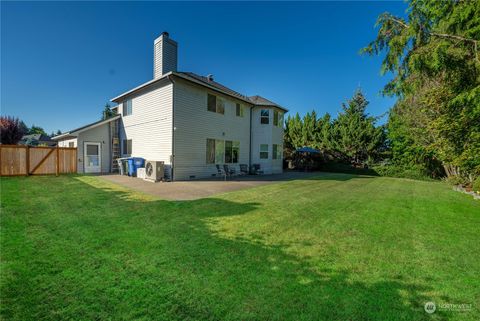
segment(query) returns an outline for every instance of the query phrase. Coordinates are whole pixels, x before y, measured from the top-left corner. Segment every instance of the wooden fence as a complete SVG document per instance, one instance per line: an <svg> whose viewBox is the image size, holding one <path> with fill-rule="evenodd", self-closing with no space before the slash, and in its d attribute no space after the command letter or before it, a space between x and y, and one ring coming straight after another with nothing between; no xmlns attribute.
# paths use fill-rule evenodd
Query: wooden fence
<svg viewBox="0 0 480 321"><path fill-rule="evenodd" d="M64 173L77 173L77 148L53 147L32 147L21 145L0 145L0 176L20 176L53 174L58 175Z"/></svg>

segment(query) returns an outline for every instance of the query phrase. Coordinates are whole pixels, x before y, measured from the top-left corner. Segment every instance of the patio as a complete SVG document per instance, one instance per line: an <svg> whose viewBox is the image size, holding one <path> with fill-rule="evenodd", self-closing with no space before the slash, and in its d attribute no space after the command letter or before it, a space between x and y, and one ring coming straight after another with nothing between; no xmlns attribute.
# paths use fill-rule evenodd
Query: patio
<svg viewBox="0 0 480 321"><path fill-rule="evenodd" d="M164 182L154 183L142 180L137 178L115 174L103 175L99 177L108 181L167 200L193 200L208 197L214 195L263 185L276 183L276 182L308 178L314 176L319 176L319 172L314 173L296 172L285 172L281 174L265 175L255 175L241 176L230 178L226 181L222 178L214 178L210 179L186 181Z"/></svg>

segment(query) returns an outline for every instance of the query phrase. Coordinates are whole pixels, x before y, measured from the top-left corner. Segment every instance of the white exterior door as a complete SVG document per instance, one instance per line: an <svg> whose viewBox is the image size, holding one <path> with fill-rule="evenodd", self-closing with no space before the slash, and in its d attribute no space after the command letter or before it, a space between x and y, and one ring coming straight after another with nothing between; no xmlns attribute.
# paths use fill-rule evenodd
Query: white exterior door
<svg viewBox="0 0 480 321"><path fill-rule="evenodd" d="M84 145L84 173L101 173L101 143L85 142Z"/></svg>

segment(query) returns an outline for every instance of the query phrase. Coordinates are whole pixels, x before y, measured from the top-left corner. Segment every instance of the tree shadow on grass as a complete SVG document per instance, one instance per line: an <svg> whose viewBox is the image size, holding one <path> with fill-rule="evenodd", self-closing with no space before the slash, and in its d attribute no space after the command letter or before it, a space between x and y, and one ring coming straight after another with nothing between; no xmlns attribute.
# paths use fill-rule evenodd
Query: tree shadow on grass
<svg viewBox="0 0 480 321"><path fill-rule="evenodd" d="M432 320L423 310L423 303L430 300L422 294L430 290L427 286L409 283L398 277L372 283L352 280L352 271L335 269L333 262L316 266L286 253L283 245L266 246L259 242L241 238L223 239L211 231L206 222L211 219L239 215L246 215L262 206L256 203L241 203L215 198L177 202L140 198L125 190L109 188L107 184L92 186L81 181L68 179L68 185L60 184L43 188L45 195L58 195L57 200L69 200L52 205L51 199L39 197L35 204L25 204L22 212L12 212L12 204L7 204L3 214L4 221L17 219L11 215L22 215L28 235L25 240L32 249L27 257L20 255L11 247L2 255L17 268L2 286L2 314L5 319L185 320ZM434 318L446 319L445 314L435 313ZM16 232L6 230L7 236L17 237Z"/></svg>

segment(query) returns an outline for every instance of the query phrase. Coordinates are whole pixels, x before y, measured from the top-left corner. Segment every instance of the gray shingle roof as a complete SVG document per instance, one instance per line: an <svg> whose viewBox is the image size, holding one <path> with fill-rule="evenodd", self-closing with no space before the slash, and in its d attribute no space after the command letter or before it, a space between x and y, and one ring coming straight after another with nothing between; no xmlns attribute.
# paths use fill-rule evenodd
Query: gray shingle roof
<svg viewBox="0 0 480 321"><path fill-rule="evenodd" d="M31 134L27 135L24 135L22 138L22 140L33 139L33 140L42 141L51 141L50 137L42 134Z"/></svg>
<svg viewBox="0 0 480 321"><path fill-rule="evenodd" d="M248 97L248 96L239 93L213 80L209 80L208 77L203 76L190 72L179 72L177 73L194 79L216 88L223 92L227 93L235 97L245 100L249 101L253 104L259 106L271 106L279 108L283 110L288 111L287 109L283 107L278 104L258 95Z"/></svg>
<svg viewBox="0 0 480 321"><path fill-rule="evenodd" d="M183 79L188 80L201 85L218 90L218 91L231 96L253 104L254 105L262 106L266 106L277 107L287 112L289 110L267 99L257 95L249 97L231 89L213 80L210 80L207 76L202 76L192 72L169 72L160 78L151 80L139 86L116 97L111 99L111 101L119 103L120 99L137 91L155 83L172 75L176 76Z"/></svg>
<svg viewBox="0 0 480 321"><path fill-rule="evenodd" d="M232 96L239 98L243 100L249 100L247 96L239 93L217 82L213 80L209 80L208 77L203 76L196 74L192 72L177 72L177 73L194 79L216 88L223 92L224 92Z"/></svg>
<svg viewBox="0 0 480 321"><path fill-rule="evenodd" d="M258 95L254 95L256 96L252 96L248 97L250 101L254 104L258 106L271 106L278 107L278 108L286 110L285 108L279 105L278 104L267 99Z"/></svg>

